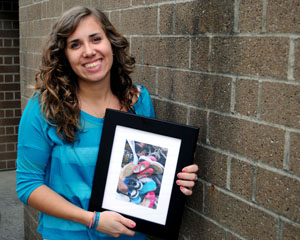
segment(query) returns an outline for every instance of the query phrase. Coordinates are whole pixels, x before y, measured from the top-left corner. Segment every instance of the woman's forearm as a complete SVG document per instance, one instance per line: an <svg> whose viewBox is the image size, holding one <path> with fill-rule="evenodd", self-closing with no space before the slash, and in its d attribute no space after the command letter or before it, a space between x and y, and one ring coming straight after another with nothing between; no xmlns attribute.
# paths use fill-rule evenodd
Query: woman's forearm
<svg viewBox="0 0 300 240"><path fill-rule="evenodd" d="M73 204L68 201L51 189L45 185L42 185L34 190L31 194L28 199L28 204L31 206L44 213L55 217L64 219L80 223L84 225L89 226L91 220L93 215L93 213L85 210Z"/></svg>

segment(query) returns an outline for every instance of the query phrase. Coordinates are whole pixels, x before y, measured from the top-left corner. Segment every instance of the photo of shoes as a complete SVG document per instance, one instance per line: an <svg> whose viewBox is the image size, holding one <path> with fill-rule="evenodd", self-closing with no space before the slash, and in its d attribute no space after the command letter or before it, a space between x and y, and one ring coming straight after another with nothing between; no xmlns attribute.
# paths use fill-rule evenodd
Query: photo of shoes
<svg viewBox="0 0 300 240"><path fill-rule="evenodd" d="M158 204L159 194L164 172L164 167L166 160L168 149L162 147L127 139L125 144L118 187L116 192L119 194L118 199L123 199L128 202L149 208L156 209Z"/></svg>

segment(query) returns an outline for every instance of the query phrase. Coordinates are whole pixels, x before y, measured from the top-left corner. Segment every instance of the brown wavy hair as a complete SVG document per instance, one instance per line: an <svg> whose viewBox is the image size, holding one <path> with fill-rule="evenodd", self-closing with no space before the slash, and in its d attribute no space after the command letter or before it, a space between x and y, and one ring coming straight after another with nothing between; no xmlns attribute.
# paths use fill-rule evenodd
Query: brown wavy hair
<svg viewBox="0 0 300 240"><path fill-rule="evenodd" d="M77 98L78 84L78 77L72 69L65 54L66 40L75 30L81 20L88 16L93 16L101 25L112 46L113 56L113 64L111 70L111 87L113 94L117 96L121 104L125 109L130 110L133 104L132 99L137 92L137 88L133 84L129 75L133 70L135 62L134 58L128 54L129 43L125 37L118 33L104 13L97 9L79 6L71 9L64 13L53 26L51 31L45 40L40 70L36 75L36 90L38 94L41 107L47 121L52 125L56 126L58 136L67 142L72 143L76 140L76 132L80 131L80 111L79 102Z"/></svg>

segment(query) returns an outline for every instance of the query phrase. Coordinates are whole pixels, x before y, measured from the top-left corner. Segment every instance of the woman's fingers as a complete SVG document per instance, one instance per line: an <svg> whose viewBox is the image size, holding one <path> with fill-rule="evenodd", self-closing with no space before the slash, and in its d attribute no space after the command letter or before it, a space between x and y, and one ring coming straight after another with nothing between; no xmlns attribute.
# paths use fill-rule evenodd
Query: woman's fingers
<svg viewBox="0 0 300 240"><path fill-rule="evenodd" d="M187 166L182 169L182 172L187 173L194 173L198 172L198 165L195 164Z"/></svg>

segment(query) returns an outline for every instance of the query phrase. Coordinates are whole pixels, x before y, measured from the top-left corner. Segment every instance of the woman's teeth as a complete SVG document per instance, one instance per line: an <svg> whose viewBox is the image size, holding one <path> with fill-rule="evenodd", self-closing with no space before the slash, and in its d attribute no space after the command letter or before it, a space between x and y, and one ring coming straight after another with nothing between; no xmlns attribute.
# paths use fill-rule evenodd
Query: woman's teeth
<svg viewBox="0 0 300 240"><path fill-rule="evenodd" d="M98 67L96 66L100 65L100 61L97 61L92 63L86 64L85 63L85 67L90 69L93 68Z"/></svg>

